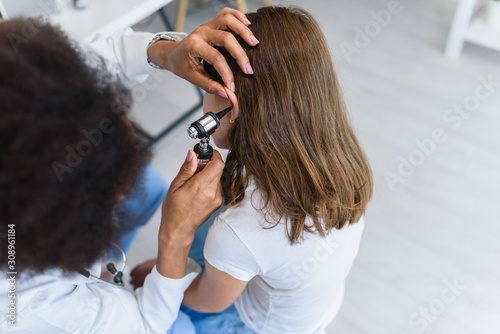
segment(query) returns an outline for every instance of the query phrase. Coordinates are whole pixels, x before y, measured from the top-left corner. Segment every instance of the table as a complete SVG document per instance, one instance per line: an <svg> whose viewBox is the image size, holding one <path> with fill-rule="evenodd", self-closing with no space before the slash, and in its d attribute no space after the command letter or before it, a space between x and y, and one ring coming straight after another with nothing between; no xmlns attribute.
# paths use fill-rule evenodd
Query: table
<svg viewBox="0 0 500 334"><path fill-rule="evenodd" d="M105 36L109 36L116 31L134 25L155 12L163 9L171 0L88 0L89 3L87 8L82 10L76 9L73 4L73 0L62 0L64 8L60 14L52 15L50 18L51 22L61 25L64 30L72 37L84 42L90 41L95 34L101 34Z"/></svg>

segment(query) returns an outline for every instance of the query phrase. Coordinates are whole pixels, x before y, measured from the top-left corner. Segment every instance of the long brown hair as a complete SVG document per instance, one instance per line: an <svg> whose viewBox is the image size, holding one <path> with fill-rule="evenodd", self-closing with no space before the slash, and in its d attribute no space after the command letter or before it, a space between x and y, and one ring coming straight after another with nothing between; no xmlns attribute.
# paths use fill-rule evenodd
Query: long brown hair
<svg viewBox="0 0 500 334"><path fill-rule="evenodd" d="M254 75L245 75L227 51L219 48L226 58L234 74L239 108L239 116L230 135L229 142L232 146L226 162L225 175L229 182L223 182L225 201L228 208L237 206L244 198L249 176L253 176L258 188L265 194L265 204L266 217L272 216L273 227L279 224L282 218L288 218L287 233L292 244L299 241L304 231L323 235L334 228L340 229L347 223L356 223L363 214L372 195L372 176L368 161L349 123L326 41L317 23L309 13L300 8L264 7L246 16L252 23L249 27L261 42L255 47L251 47L237 37L246 52L255 71ZM205 64L206 72L221 83L220 78L211 65ZM311 217L312 224L306 224L306 217Z"/></svg>

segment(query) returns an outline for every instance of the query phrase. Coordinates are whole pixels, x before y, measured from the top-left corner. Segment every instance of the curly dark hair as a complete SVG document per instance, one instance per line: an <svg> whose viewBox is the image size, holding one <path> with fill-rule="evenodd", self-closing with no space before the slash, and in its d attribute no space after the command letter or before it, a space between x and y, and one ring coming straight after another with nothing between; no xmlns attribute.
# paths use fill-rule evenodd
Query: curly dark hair
<svg viewBox="0 0 500 334"><path fill-rule="evenodd" d="M129 92L113 80L104 67L104 63L98 56L98 66L89 67L87 56L57 28L38 19L19 19L0 22L0 143L0 267L7 265L7 236L10 224L15 224L15 259L17 272L33 274L56 267L68 273L92 265L109 247L117 226L113 218L113 211L119 200L130 188L149 157L147 146L136 134L126 115L131 103Z"/></svg>

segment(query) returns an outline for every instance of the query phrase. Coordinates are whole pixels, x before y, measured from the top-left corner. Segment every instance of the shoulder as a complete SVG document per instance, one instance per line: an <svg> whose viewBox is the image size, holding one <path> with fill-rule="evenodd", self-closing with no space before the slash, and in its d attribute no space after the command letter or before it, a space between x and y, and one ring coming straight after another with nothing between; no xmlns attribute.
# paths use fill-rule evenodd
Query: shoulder
<svg viewBox="0 0 500 334"><path fill-rule="evenodd" d="M266 205L265 196L261 190L255 186L255 182L251 180L245 191L245 195L242 201L237 206L224 209L219 216L222 221L223 221L236 231L242 229L248 230L249 229L255 229L265 227L266 219L269 220L269 217L266 217Z"/></svg>
<svg viewBox="0 0 500 334"><path fill-rule="evenodd" d="M240 280L247 281L260 273L260 265L255 255L255 251L252 246L252 237L244 232L242 228L237 228L245 224L238 225L242 221L227 221L219 215L210 228L207 235L204 247L204 256L207 262L217 269L226 273Z"/></svg>
<svg viewBox="0 0 500 334"><path fill-rule="evenodd" d="M335 229L332 230L327 234L326 239L334 242L339 244L358 243L363 233L365 225L363 216L357 222L353 223L346 224L341 230Z"/></svg>

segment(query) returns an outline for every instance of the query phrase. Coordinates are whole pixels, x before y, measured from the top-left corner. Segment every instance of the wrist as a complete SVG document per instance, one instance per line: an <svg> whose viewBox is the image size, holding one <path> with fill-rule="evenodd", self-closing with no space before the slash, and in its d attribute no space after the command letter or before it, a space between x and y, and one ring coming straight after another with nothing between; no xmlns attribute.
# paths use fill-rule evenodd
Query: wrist
<svg viewBox="0 0 500 334"><path fill-rule="evenodd" d="M170 52L175 45L177 43L178 39L167 34L163 33L160 33L155 35L148 45L146 50L148 63L154 68L170 70L170 63L168 60L168 56Z"/></svg>
<svg viewBox="0 0 500 334"><path fill-rule="evenodd" d="M158 255L156 264L158 273L166 277L176 279L183 278L186 274L186 268L190 249L194 238L183 238L160 236L159 239Z"/></svg>
<svg viewBox="0 0 500 334"><path fill-rule="evenodd" d="M172 248L181 249L190 248L194 240L194 233L190 233L182 231L166 231L161 226L160 228L159 237L158 242L159 240L159 247L167 248L172 249Z"/></svg>

